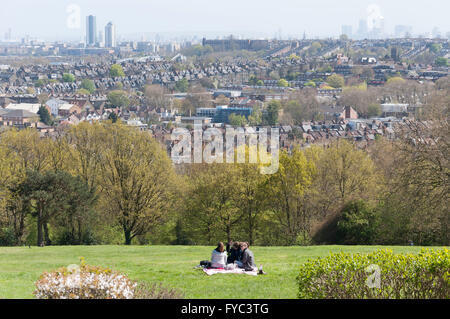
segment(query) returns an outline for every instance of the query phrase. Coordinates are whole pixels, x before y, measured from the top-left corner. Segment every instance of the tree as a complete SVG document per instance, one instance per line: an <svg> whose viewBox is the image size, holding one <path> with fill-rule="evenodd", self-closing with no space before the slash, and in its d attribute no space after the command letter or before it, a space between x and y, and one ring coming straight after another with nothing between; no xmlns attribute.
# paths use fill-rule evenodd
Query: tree
<svg viewBox="0 0 450 319"><path fill-rule="evenodd" d="M89 94L93 94L94 93L96 89L95 85L93 81L88 79L84 79L81 83L80 88L83 89L87 90Z"/></svg>
<svg viewBox="0 0 450 319"><path fill-rule="evenodd" d="M377 173L373 162L367 153L361 150L356 149L353 145L344 140L340 140L334 143L328 148L324 150L317 163L318 173L318 181L324 196L323 203L328 201L338 206L354 199L362 199L371 200L378 190L378 182L380 178Z"/></svg>
<svg viewBox="0 0 450 319"><path fill-rule="evenodd" d="M313 181L316 169L315 165L312 161L308 160L303 151L295 149L290 156L286 151L282 151L280 155L278 172L270 176L266 185L265 191L267 194L268 205L272 212L275 220L279 222L281 229L284 245L290 245L295 244L298 236L303 232L309 234L311 225L311 217L310 210L307 209L307 198L306 194Z"/></svg>
<svg viewBox="0 0 450 319"><path fill-rule="evenodd" d="M230 114L229 119L229 121L230 125L238 127L242 127L246 125L247 124L247 120L245 116L236 114L232 113L234 114Z"/></svg>
<svg viewBox="0 0 450 319"><path fill-rule="evenodd" d="M278 119L279 111L281 107L281 103L278 101L270 101L266 109L266 111L264 115L264 121L267 125L271 125L272 126L277 124L278 123Z"/></svg>
<svg viewBox="0 0 450 319"><path fill-rule="evenodd" d="M327 82L331 87L336 88L341 88L345 85L345 81L343 77L341 75L335 74L333 74L327 78Z"/></svg>
<svg viewBox="0 0 450 319"><path fill-rule="evenodd" d="M288 81L287 81L284 79L279 79L277 85L280 87L288 87L289 85Z"/></svg>
<svg viewBox="0 0 450 319"><path fill-rule="evenodd" d="M232 164L201 164L193 168L193 170L190 174L191 183L190 190L187 197L185 217L188 224L195 236L204 237L200 239L210 244L226 236L227 241L232 240L242 219L242 212L237 204L237 197L239 193L238 184L240 179L238 165Z"/></svg>
<svg viewBox="0 0 450 319"><path fill-rule="evenodd" d="M180 92L187 92L189 87L189 83L187 79L185 78L182 79L176 82L175 87L176 90Z"/></svg>
<svg viewBox="0 0 450 319"><path fill-rule="evenodd" d="M374 103L369 105L367 111L367 115L369 118L372 117L377 117L381 115L382 113L382 109L380 104L376 104Z"/></svg>
<svg viewBox="0 0 450 319"><path fill-rule="evenodd" d="M437 58L436 58L435 62L436 66L442 67L446 67L450 65L448 59L444 57L439 57Z"/></svg>
<svg viewBox="0 0 450 319"><path fill-rule="evenodd" d="M116 123L118 119L118 117L116 113L115 112L111 112L108 117L108 119L112 121L112 123Z"/></svg>
<svg viewBox="0 0 450 319"><path fill-rule="evenodd" d="M53 123L53 121L50 114L46 106L41 105L37 113L40 117L40 121L47 125L52 125Z"/></svg>
<svg viewBox="0 0 450 319"><path fill-rule="evenodd" d="M124 108L128 107L130 104L130 100L126 92L121 90L116 90L111 92L110 92L107 97L109 103L115 107Z"/></svg>
<svg viewBox="0 0 450 319"><path fill-rule="evenodd" d="M144 95L146 99L148 107L149 105L150 109L153 109L161 108L168 109L170 106L171 102L169 98L167 97L166 92L163 86L159 85L147 85L145 88Z"/></svg>
<svg viewBox="0 0 450 319"><path fill-rule="evenodd" d="M63 82L67 82L71 83L75 82L75 76L72 74L68 73L64 73L62 78L63 80Z"/></svg>
<svg viewBox="0 0 450 319"><path fill-rule="evenodd" d="M29 212L33 214L36 218L37 226L37 246L41 245L44 241L47 245L51 244L48 228L48 223L59 214L69 209L74 215L82 204L88 206L92 203L90 197L80 194L85 191L85 186L80 179L74 177L66 172L60 171L56 172L50 171L43 173L36 171L28 171L25 180L12 190L12 192L18 194L24 203L28 204Z"/></svg>
<svg viewBox="0 0 450 319"><path fill-rule="evenodd" d="M117 123L107 125L108 136L104 139L105 147L100 160L101 168L100 180L105 208L123 230L126 245L130 245L133 238L147 233L160 222L164 219L170 210L172 203L174 174L171 162L163 148L150 135Z"/></svg>
<svg viewBox="0 0 450 319"><path fill-rule="evenodd" d="M119 64L113 64L110 69L110 76L113 77L124 77L125 75L124 71L121 65Z"/></svg>
<svg viewBox="0 0 450 319"><path fill-rule="evenodd" d="M374 243L375 238L377 231L377 218L373 209L365 202L361 200L351 201L344 206L341 212L341 216L337 224L337 238L339 244L350 245L369 245Z"/></svg>

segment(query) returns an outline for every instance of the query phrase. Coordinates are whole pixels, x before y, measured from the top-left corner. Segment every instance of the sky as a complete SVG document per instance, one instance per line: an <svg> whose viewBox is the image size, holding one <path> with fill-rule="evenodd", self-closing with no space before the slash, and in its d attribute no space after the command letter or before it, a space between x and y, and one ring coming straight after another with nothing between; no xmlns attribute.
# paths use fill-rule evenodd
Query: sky
<svg viewBox="0 0 450 319"><path fill-rule="evenodd" d="M46 40L83 40L85 32L85 17L90 14L97 16L97 31L104 30L104 26L111 20L116 26L117 33L123 37L140 35L145 33L154 34L194 34L199 37L231 34L258 37L273 37L280 34L283 38L292 37L302 38L304 31L309 38L337 36L341 33L341 25L352 25L355 33L357 29L359 20L367 17L367 8L373 4L377 6L385 20L385 31L392 34L395 25L412 25L414 34L425 34L437 26L443 35L450 31L450 0L307 0L125 0L1 0L0 11L0 39L4 39L4 34L11 28L13 39L19 39L25 35Z"/></svg>

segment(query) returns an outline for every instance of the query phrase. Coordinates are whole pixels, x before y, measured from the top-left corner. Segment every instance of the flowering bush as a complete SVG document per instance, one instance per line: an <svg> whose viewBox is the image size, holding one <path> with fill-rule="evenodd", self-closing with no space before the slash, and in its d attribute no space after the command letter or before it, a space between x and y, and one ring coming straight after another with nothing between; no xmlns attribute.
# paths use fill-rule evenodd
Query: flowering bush
<svg viewBox="0 0 450 319"><path fill-rule="evenodd" d="M134 291L138 284L132 281L124 275L107 268L86 265L82 257L80 266L70 267L64 267L52 272L42 274L36 284L36 289L33 294L39 299L130 299L134 297Z"/></svg>
<svg viewBox="0 0 450 319"><path fill-rule="evenodd" d="M327 257L308 261L300 267L300 273L297 278L299 289L298 298L352 299L369 298L420 299L450 299L450 255L449 250L444 248L440 250L424 249L418 254L394 254L389 250L376 251L369 254L356 254L342 253L332 254Z"/></svg>

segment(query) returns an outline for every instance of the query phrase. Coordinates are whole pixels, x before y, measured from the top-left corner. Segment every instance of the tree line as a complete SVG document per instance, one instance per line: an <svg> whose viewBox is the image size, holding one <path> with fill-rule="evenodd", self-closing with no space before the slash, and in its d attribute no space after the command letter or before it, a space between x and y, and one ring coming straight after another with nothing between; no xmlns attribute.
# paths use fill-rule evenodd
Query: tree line
<svg viewBox="0 0 450 319"><path fill-rule="evenodd" d="M244 240L254 245L363 244L396 244L449 245L449 156L448 95L443 94L436 100L428 122L409 122L394 141L379 139L364 150L343 139L330 144L280 152L278 171L272 175L260 175L259 164L172 164L165 148L148 133L137 130L120 123L84 123L58 131L56 136L43 138L33 129L3 131L0 135L0 245L163 244L194 245L215 243L219 240Z"/></svg>

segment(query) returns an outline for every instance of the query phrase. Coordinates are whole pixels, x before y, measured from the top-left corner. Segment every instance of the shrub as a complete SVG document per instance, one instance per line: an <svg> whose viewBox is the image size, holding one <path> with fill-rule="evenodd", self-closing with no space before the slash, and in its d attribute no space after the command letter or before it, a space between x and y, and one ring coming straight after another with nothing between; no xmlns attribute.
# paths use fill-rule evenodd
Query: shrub
<svg viewBox="0 0 450 319"><path fill-rule="evenodd" d="M35 297L39 299L130 299L134 297L134 291L137 285L136 283L132 281L124 275L107 268L86 265L83 258L79 267L66 268L64 267L50 273L44 273L36 283L36 289L34 292Z"/></svg>
<svg viewBox="0 0 450 319"><path fill-rule="evenodd" d="M162 284L152 284L140 282L136 287L135 292L134 299L183 299L183 294L179 290L163 286Z"/></svg>
<svg viewBox="0 0 450 319"><path fill-rule="evenodd" d="M444 248L440 250L432 250L424 249L418 254L394 254L389 250L376 251L369 254L356 254L342 253L332 254L327 257L310 260L301 266L297 280L299 287L298 298L327 299L391 298L398 299L448 299L450 295L450 255L449 250Z"/></svg>

